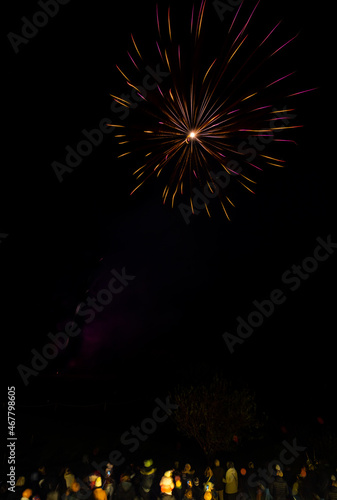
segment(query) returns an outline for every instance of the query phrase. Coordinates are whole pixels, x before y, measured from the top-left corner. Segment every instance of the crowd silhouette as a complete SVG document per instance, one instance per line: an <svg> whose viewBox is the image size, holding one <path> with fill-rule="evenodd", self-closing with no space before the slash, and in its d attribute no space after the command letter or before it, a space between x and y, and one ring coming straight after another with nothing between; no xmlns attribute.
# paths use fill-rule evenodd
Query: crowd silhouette
<svg viewBox="0 0 337 500"><path fill-rule="evenodd" d="M336 467L308 460L298 470L277 464L264 470L264 474L251 463L237 470L233 462L227 462L223 467L218 459L203 470L196 471L188 462L181 467L178 461L166 470L157 468L152 459L147 459L140 465L130 464L124 467L123 471L117 471L111 463L104 461L104 466L97 470L88 462L88 457L84 457L81 471L68 467L53 468L49 469L43 465L32 471L26 476L21 476L17 479L14 492L9 490L4 481L1 485L1 500L207 500L337 500Z"/></svg>

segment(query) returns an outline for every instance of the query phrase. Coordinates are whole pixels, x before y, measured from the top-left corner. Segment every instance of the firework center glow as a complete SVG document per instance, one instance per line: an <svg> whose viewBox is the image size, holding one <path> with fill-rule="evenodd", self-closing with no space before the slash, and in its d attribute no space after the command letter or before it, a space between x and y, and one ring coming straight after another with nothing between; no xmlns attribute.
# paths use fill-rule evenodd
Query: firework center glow
<svg viewBox="0 0 337 500"><path fill-rule="evenodd" d="M188 136L189 139L194 139L196 136L196 134L193 130Z"/></svg>

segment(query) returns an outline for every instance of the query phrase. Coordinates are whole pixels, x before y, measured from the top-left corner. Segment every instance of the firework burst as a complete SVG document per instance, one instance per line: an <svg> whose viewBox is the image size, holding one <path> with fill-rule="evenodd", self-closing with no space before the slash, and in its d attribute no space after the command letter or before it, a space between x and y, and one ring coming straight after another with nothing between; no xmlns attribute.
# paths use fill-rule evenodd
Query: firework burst
<svg viewBox="0 0 337 500"><path fill-rule="evenodd" d="M202 0L199 8L192 7L191 18L188 26L190 41L184 45L175 40L172 27L172 12L169 6L165 23L161 23L159 6L157 4L155 16L158 33L155 47L166 77L158 79L150 95L136 82L146 66L143 56L135 39L131 33L132 50L128 53L130 62L137 75L132 82L127 70L117 67L127 83L145 104L138 109L143 113L141 123L127 127L116 125L123 132L116 135L121 145L128 145L129 149L118 156L124 157L136 151L144 154L144 161L134 172L137 184L131 195L150 178L155 176L164 178L163 203L169 202L173 206L178 196L187 196L192 213L194 214L193 191L196 187L206 189L212 194L216 192L222 208L229 220L228 207L234 205L227 189L220 192L215 182L214 171L224 173L249 192L254 193L254 173L268 166L284 167L285 163L279 154L270 153L266 154L265 147L256 149L253 162L244 145L252 144L259 139L263 145L278 146L296 141L283 137L284 131L302 126L290 124L289 117L295 108L284 106L279 110L274 105L282 98L290 98L313 89L283 94L281 87L295 72L279 73L279 64L270 72L270 63L296 38L296 34L275 47L271 43L280 26L281 20L257 36L252 36L249 31L259 6L260 0L245 14L242 1L225 36L222 49L212 56L205 49L202 39L202 30L205 16L206 0ZM124 107L133 107L133 102L112 95L115 101ZM206 202L205 207L210 216Z"/></svg>

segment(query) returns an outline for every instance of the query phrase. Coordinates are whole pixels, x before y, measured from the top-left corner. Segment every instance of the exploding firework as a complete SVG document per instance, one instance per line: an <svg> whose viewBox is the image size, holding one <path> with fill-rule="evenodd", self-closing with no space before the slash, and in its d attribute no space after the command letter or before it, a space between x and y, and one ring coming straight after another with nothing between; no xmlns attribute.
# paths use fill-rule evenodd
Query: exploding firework
<svg viewBox="0 0 337 500"><path fill-rule="evenodd" d="M171 7L167 12L167 19L162 24L158 3L156 7L155 17L159 38L154 42L162 69L160 78L151 70L153 82L151 95L137 82L147 68L138 44L131 33L132 48L128 53L130 64L137 76L131 81L128 70L117 68L142 104L137 107L142 114L141 122L130 126L114 125L121 133L115 134L120 145L128 145L129 149L118 156L122 158L134 152L144 155L144 162L133 171L137 184L131 195L150 178L160 176L164 178L163 203L170 201L172 208L178 196L187 197L191 212L194 213L193 191L202 188L209 198L217 196L224 212L229 220L228 207L234 205L227 188L220 191L215 179L221 175L227 175L226 187L232 179L248 191L254 194L254 173L268 166L284 168L285 162L279 155L279 145L296 142L283 136L284 131L300 127L289 121L295 108L284 106L280 109L274 107L280 98L290 98L313 89L283 94L281 87L295 72L278 73L279 65L271 72L270 63L296 38L296 34L274 47L271 43L280 26L281 20L268 28L265 33L251 35L249 31L259 6L260 0L246 13L241 3L234 16L227 32L221 49L217 46L215 55L205 51L202 36L206 5L206 0L202 0L198 10L193 4L189 26L189 42L182 45L173 35ZM128 108L136 107L132 101L112 95L117 103ZM268 152L272 145L276 146L277 154ZM209 216L208 204L206 199L205 207Z"/></svg>

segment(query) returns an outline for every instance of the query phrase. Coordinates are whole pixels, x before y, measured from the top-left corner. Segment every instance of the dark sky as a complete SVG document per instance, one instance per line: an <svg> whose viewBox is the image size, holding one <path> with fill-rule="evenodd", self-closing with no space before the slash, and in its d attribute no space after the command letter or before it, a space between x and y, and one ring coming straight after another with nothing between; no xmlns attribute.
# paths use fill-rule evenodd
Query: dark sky
<svg viewBox="0 0 337 500"><path fill-rule="evenodd" d="M6 90L3 94L7 110L1 179L1 232L0 259L3 298L2 333L7 383L16 385L23 400L38 397L59 398L65 384L73 387L81 400L80 385L108 379L118 389L126 384L133 395L141 391L146 377L153 379L153 395L171 388L180 380L189 380L219 368L233 381L249 383L278 412L279 391L288 403L329 419L331 392L336 388L334 340L336 320L334 274L336 270L336 249L306 278L299 278L296 291L291 267L314 255L319 239L337 242L333 177L335 132L327 126L331 112L328 20L324 8L309 8L306 1L261 2L254 27L258 32L282 18L283 40L300 31L295 44L279 61L280 72L295 71L294 89L319 88L296 99L297 122L305 126L292 134L299 146L286 148L287 168L266 171L260 175L255 197L242 189L236 192L237 207L231 212L231 223L215 207L212 220L203 212L186 224L178 208L161 205L161 184L151 182L130 198L129 193L134 188L132 172L138 158L118 161L116 143L109 134L60 184L51 165L55 160L64 164L67 146L76 147L84 138L82 130L93 130L104 117L117 124L121 117L112 111L110 93L120 95L128 90L115 65L123 67L130 45L131 30L151 52L156 35L155 2L82 2L72 0L16 52L6 39ZM74 316L77 305L105 288L113 270L135 277L89 325L77 318L82 332L25 387L17 371L17 364L29 365L33 347L39 351L49 342L48 333L58 333ZM253 302L267 300L279 288L285 300L231 355L222 337L224 332L236 334L237 316L246 319L255 308ZM214 49L211 39L227 29L233 16L229 11L222 23L209 0L206 10L205 47ZM21 33L23 15L30 19L39 9L37 2L17 2L8 14L6 32ZM172 12L181 26L189 23L190 1L183 10L180 2L172 1Z"/></svg>

